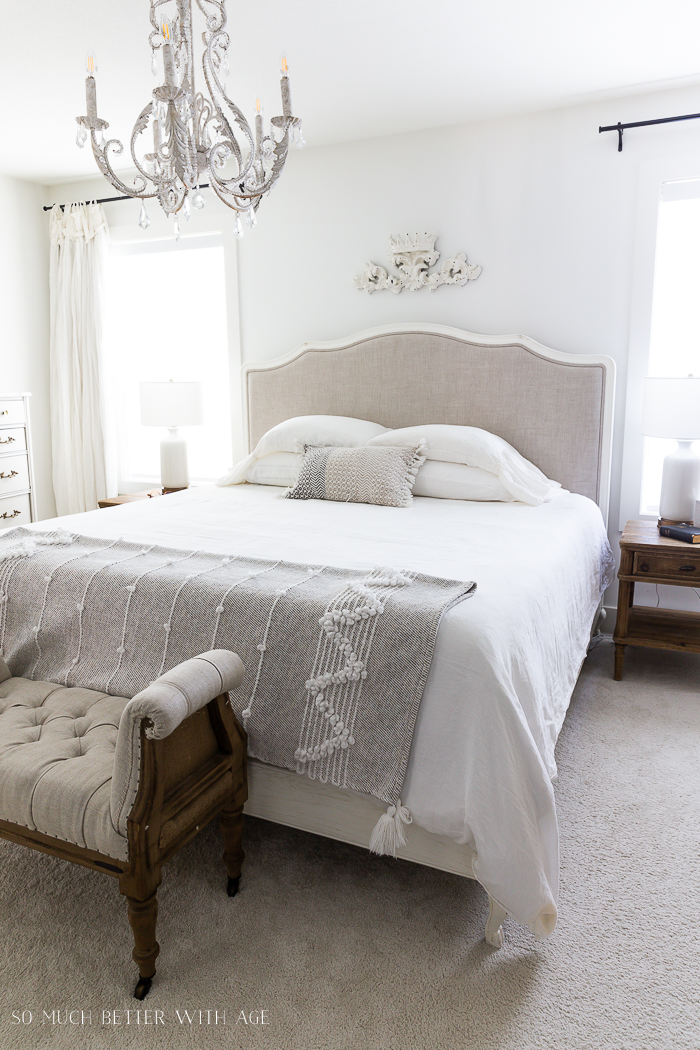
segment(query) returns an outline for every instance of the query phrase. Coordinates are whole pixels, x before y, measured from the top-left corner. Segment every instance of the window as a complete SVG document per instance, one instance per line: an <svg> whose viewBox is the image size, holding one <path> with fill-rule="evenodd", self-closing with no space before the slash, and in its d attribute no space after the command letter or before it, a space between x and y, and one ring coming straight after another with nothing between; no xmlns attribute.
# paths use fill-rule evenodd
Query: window
<svg viewBox="0 0 700 1050"><path fill-rule="evenodd" d="M671 376L700 375L700 214L700 179L663 182L659 203L648 368L648 375ZM658 515L663 458L675 445L674 441L645 438L644 443L640 514Z"/></svg>
<svg viewBox="0 0 700 1050"><path fill-rule="evenodd" d="M105 346L111 374L110 405L118 449L119 492L132 491L160 481L159 445L163 434L159 428L140 425L139 386L140 381L195 380L203 382L205 424L182 430L187 441L190 477L193 482L214 480L227 470L232 460L224 254L221 236L211 235L174 241L152 241L135 244L112 244L106 284L105 322Z"/></svg>

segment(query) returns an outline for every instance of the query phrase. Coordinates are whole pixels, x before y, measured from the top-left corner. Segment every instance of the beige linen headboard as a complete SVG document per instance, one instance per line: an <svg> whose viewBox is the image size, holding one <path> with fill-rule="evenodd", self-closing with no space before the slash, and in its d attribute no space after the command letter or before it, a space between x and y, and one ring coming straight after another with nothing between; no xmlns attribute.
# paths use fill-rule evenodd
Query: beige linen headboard
<svg viewBox="0 0 700 1050"><path fill-rule="evenodd" d="M247 440L251 449L265 431L288 417L310 414L335 414L371 420L392 428L422 423L445 423L477 426L502 436L550 477L560 482L564 487L594 499L607 517L615 366L610 357L566 354L547 348L524 336L483 336L442 326L401 324L373 329L333 343L304 343L287 356L270 363L244 366L244 393Z"/></svg>

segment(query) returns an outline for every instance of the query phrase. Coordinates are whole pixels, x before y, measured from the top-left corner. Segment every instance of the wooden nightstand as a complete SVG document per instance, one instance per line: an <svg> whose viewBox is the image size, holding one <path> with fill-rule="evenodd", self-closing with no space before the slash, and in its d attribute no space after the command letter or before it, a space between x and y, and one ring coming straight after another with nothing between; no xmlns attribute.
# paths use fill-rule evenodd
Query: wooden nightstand
<svg viewBox="0 0 700 1050"><path fill-rule="evenodd" d="M615 680L621 680L623 667L625 644L693 652L700 652L700 613L672 610L634 605L635 582L700 587L700 546L660 537L656 524L638 521L628 521L620 541L621 555L617 619L613 638L615 645Z"/></svg>
<svg viewBox="0 0 700 1050"><path fill-rule="evenodd" d="M104 508L111 507L137 500L159 496L163 494L163 489L154 489L152 490L128 494L123 494L108 498L104 500L98 501L98 508Z"/></svg>

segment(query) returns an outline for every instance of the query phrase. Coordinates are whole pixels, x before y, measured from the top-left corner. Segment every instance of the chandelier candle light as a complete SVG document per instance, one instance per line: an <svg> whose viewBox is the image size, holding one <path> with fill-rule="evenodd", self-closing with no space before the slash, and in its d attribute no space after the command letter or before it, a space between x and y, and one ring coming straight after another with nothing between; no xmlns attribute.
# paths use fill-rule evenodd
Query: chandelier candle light
<svg viewBox="0 0 700 1050"><path fill-rule="evenodd" d="M281 59L282 116L272 117L265 132L260 99L256 99L254 131L226 92L230 38L226 30L226 0L195 0L206 21L201 69L208 96L195 90L192 0L150 0L152 72L158 74L157 54L161 53L164 83L154 89L152 100L141 112L131 134L130 153L138 173L130 187L114 172L112 161L125 151L118 139L105 140L104 132L110 125L97 115L96 86L97 64L93 52L88 52L86 87L87 115L78 117L77 145L83 147L89 134L97 167L116 189L128 196L143 199L156 197L167 215L173 217L174 235L179 238L179 212L189 219L190 207L202 208L205 202L199 185L206 180L220 199L236 213L234 232L237 237L243 236L242 214L250 228L254 226L260 201L277 180L285 164L291 139L302 149L301 120L292 114L287 57ZM138 140L151 127L152 151L137 155ZM144 230L151 223L142 205L138 223ZM166 17L163 8L174 12L172 18Z"/></svg>

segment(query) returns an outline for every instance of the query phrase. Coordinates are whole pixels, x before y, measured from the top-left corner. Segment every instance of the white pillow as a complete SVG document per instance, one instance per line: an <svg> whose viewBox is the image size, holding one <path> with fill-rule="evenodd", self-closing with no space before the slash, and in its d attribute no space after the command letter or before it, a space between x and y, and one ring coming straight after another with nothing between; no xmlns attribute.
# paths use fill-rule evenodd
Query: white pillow
<svg viewBox="0 0 700 1050"><path fill-rule="evenodd" d="M302 454L305 445L339 447L356 447L365 445L372 438L387 432L387 428L373 422L342 416L310 415L290 418L273 427L263 435L252 454L232 468L230 472L216 483L221 486L239 484L246 480L246 472L255 462L263 457L279 452Z"/></svg>
<svg viewBox="0 0 700 1050"><path fill-rule="evenodd" d="M251 484L287 487L294 485L297 481L304 458L303 454L284 452L276 452L255 461L245 472L244 480Z"/></svg>
<svg viewBox="0 0 700 1050"><path fill-rule="evenodd" d="M456 500L513 502L515 498L506 489L497 476L478 467L467 466L463 464L431 460L425 462L419 469L413 488L413 495Z"/></svg>
<svg viewBox="0 0 700 1050"><path fill-rule="evenodd" d="M553 498L561 489L559 483L550 480L533 464L525 459L505 440L482 429L469 426L434 424L409 427L373 437L367 441L368 445L389 445L415 447L421 439L426 441L426 459L457 463L480 468L497 476L509 494L516 500L532 505L538 505Z"/></svg>

